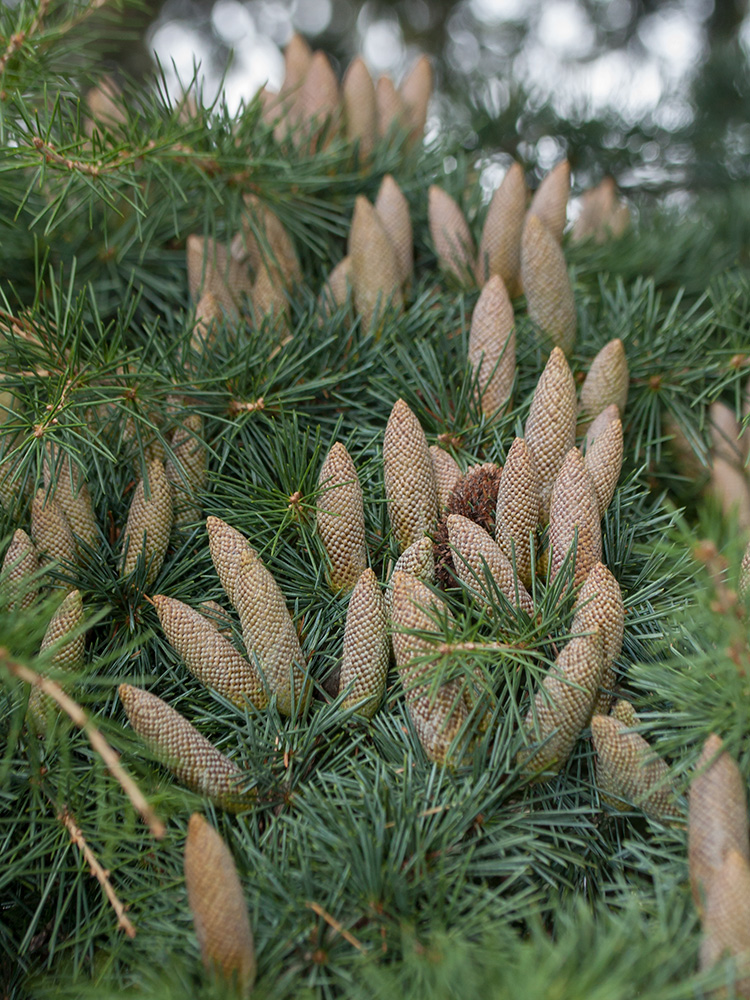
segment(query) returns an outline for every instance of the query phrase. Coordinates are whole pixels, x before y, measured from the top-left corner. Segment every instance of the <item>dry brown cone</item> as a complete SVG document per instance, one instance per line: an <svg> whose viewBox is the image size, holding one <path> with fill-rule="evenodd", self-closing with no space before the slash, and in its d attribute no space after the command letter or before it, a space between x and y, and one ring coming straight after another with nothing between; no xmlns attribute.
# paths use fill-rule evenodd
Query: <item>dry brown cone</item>
<svg viewBox="0 0 750 1000"><path fill-rule="evenodd" d="M573 639L561 650L535 698L525 720L525 726L536 742L547 741L538 750L526 749L519 752L518 762L526 772L558 772L568 759L583 729L589 721L596 693L600 685L603 667L602 641L599 633L587 637Z"/></svg>
<svg viewBox="0 0 750 1000"><path fill-rule="evenodd" d="M401 552L423 536L433 530L437 519L437 493L434 468L424 432L416 416L403 400L399 399L392 409L384 435L383 452L385 492L392 531Z"/></svg>
<svg viewBox="0 0 750 1000"><path fill-rule="evenodd" d="M431 62L427 56L421 55L402 82L399 89L399 95L403 103L406 122L409 132L410 144L414 146L419 145L423 139L427 116L428 107L433 88L433 72Z"/></svg>
<svg viewBox="0 0 750 1000"><path fill-rule="evenodd" d="M372 204L363 196L357 196L350 232L348 246L355 307L362 316L363 329L368 329L376 315L384 310L388 302L400 311L403 307L399 267L395 251L379 216Z"/></svg>
<svg viewBox="0 0 750 1000"><path fill-rule="evenodd" d="M622 722L611 716L595 715L591 721L592 736L597 758L597 782L602 800L620 811L626 811L632 802L645 813L660 819L680 817L666 763L656 755L650 746L639 734L627 731L628 727Z"/></svg>
<svg viewBox="0 0 750 1000"><path fill-rule="evenodd" d="M44 485L45 489L61 506L74 535L92 549L97 549L99 545L99 535L93 511L89 490L78 466L73 464L70 459L49 443L45 450L43 467Z"/></svg>
<svg viewBox="0 0 750 1000"><path fill-rule="evenodd" d="M520 580L527 589L531 584L531 539L534 535L539 521L541 495L536 465L533 456L524 439L516 438L507 455L498 492L496 512L495 539L509 561L514 566Z"/></svg>
<svg viewBox="0 0 750 1000"><path fill-rule="evenodd" d="M377 115L375 89L372 78L363 59L358 56L350 64L344 76L342 84L342 94L347 138L351 141L358 141L361 155L369 156L373 149L377 134Z"/></svg>
<svg viewBox="0 0 750 1000"><path fill-rule="evenodd" d="M455 586L456 572L453 563L448 535L447 515L459 514L468 518L478 524L489 534L494 537L497 500L503 470L494 463L483 463L469 468L459 480L448 498L446 512L439 520L433 536L435 544L435 559L438 581L445 590Z"/></svg>
<svg viewBox="0 0 750 1000"><path fill-rule="evenodd" d="M528 215L524 226L521 247L521 273L529 317L538 326L554 345L559 346L568 355L575 345L577 326L575 302L563 252L553 236L536 216Z"/></svg>
<svg viewBox="0 0 750 1000"><path fill-rule="evenodd" d="M453 563L458 579L468 588L477 593L489 603L496 601L495 588L504 594L511 606L519 606L530 615L533 615L533 603L524 585L516 575L509 560L491 536L480 526L470 519L457 514L450 514L447 518L448 537L453 553ZM487 580L488 573L492 581Z"/></svg>
<svg viewBox="0 0 750 1000"><path fill-rule="evenodd" d="M200 298L196 307L194 328L191 337L191 348L199 353L203 353L210 349L215 339L217 325L221 322L222 314L218 301L213 293L205 292Z"/></svg>
<svg viewBox="0 0 750 1000"><path fill-rule="evenodd" d="M257 708L265 708L268 703L267 692L255 666L239 653L232 644L220 631L217 625L206 616L178 600L162 595L155 595L152 599L163 630L170 644L184 661L187 668L198 680L243 709L247 699Z"/></svg>
<svg viewBox="0 0 750 1000"><path fill-rule="evenodd" d="M45 566L51 561L58 561L69 566L76 564L76 550L74 538L68 521L60 504L51 497L47 496L44 489L40 488L36 493L32 502L30 533L37 551L40 566Z"/></svg>
<svg viewBox="0 0 750 1000"><path fill-rule="evenodd" d="M358 713L371 719L382 700L385 691L390 651L388 620L384 598L375 574L369 567L362 574L351 594L347 611L339 688L340 694L352 687L342 704L343 709L357 706Z"/></svg>
<svg viewBox="0 0 750 1000"><path fill-rule="evenodd" d="M406 110L402 99L391 78L387 76L381 76L378 80L376 86L376 100L378 133L380 137L386 137L394 126L403 127L406 120Z"/></svg>
<svg viewBox="0 0 750 1000"><path fill-rule="evenodd" d="M720 867L714 876L708 889L703 924L704 935L700 949L700 970L706 971L712 968L727 954L734 960L736 972L731 997L750 998L750 867L745 857L735 849L729 849ZM713 997L728 997L726 991L722 989L711 992Z"/></svg>
<svg viewBox="0 0 750 1000"><path fill-rule="evenodd" d="M437 445L432 445L429 449L435 475L437 493L438 513L442 514L455 487L462 477L461 470L454 458L444 449Z"/></svg>
<svg viewBox="0 0 750 1000"><path fill-rule="evenodd" d="M516 341L513 308L502 280L498 275L493 275L483 288L473 311L468 346L468 359L474 373L482 410L487 417L498 415L509 403L516 374Z"/></svg>
<svg viewBox="0 0 750 1000"><path fill-rule="evenodd" d="M309 141L311 150L315 151L321 132L328 126L327 142L332 134L338 127L341 110L341 104L338 81L326 53L318 50L313 53L307 74L299 89L295 103L295 108L301 136L305 142Z"/></svg>
<svg viewBox="0 0 750 1000"><path fill-rule="evenodd" d="M126 576L134 570L141 552L146 568L146 585L150 585L158 576L167 550L173 519L173 505L171 488L162 462L156 461L149 463L147 470L147 482L143 479L139 480L134 492L121 542L123 557L122 575Z"/></svg>
<svg viewBox="0 0 750 1000"><path fill-rule="evenodd" d="M17 611L23 611L34 603L38 595L38 583L33 579L40 569L35 547L27 533L20 529L16 529L3 561L0 573L6 613L11 614Z"/></svg>
<svg viewBox="0 0 750 1000"><path fill-rule="evenodd" d="M750 862L750 843L748 837L748 820L745 782L734 759L725 751L723 741L715 734L711 734L704 744L689 791L688 853L691 886L694 901L700 913L714 880L717 876L729 851L737 851L746 862Z"/></svg>
<svg viewBox="0 0 750 1000"><path fill-rule="evenodd" d="M329 585L334 592L352 590L367 566L363 496L356 469L350 455L343 444L336 442L328 453L321 469L318 481L319 494L317 502L317 528L329 557Z"/></svg>
<svg viewBox="0 0 750 1000"><path fill-rule="evenodd" d="M477 281L481 288L493 275L499 275L511 297L515 297L521 292L520 269L521 240L525 216L527 191L523 171L519 163L513 163L490 201L479 247L476 270Z"/></svg>
<svg viewBox="0 0 750 1000"><path fill-rule="evenodd" d="M419 739L428 757L439 763L450 763L449 752L451 744L466 722L468 711L460 683L456 679L443 684L434 690L429 678L430 666L417 660L431 650L430 641L410 633L414 630L430 632L436 627L429 613L438 609L438 599L422 582L412 575L400 571L394 573L391 612L393 630L392 639L395 659L402 685L406 693L406 702Z"/></svg>
<svg viewBox="0 0 750 1000"><path fill-rule="evenodd" d="M165 475L171 486L173 499L174 526L179 528L192 524L201 519L202 514L200 506L195 502L196 495L205 488L207 476L207 455L206 448L201 439L203 431L203 418L198 414L187 414L173 433L171 444L174 457L168 458L165 465Z"/></svg>
<svg viewBox="0 0 750 1000"><path fill-rule="evenodd" d="M580 451L572 447L567 456L553 486L550 505L549 540L552 579L556 576L572 546L576 543L574 578L575 587L582 584L596 562L600 562L602 557L602 540L598 502L595 488Z"/></svg>
<svg viewBox="0 0 750 1000"><path fill-rule="evenodd" d="M428 192L428 217L430 232L437 258L438 266L456 278L463 284L469 284L475 265L475 253L473 240L467 223L461 208L450 195L437 185L431 185Z"/></svg>
<svg viewBox="0 0 750 1000"><path fill-rule="evenodd" d="M616 680L614 664L621 651L623 638L625 610L620 587L614 576L603 563L597 562L590 570L576 600L575 611L570 631L575 634L599 631L602 641L604 664L600 690L596 693L593 715L606 715L609 711Z"/></svg>
<svg viewBox="0 0 750 1000"><path fill-rule="evenodd" d="M391 175L387 174L383 177L374 206L393 247L396 258L401 284L406 284L411 280L413 273L413 231L408 203L399 186Z"/></svg>
<svg viewBox="0 0 750 1000"><path fill-rule="evenodd" d="M230 851L218 832L199 813L193 813L190 818L184 853L184 868L189 907L192 913L197 937L204 966L210 972L217 974L233 985L239 996L245 998L250 995L256 977L256 966L254 942L242 886Z"/></svg>
<svg viewBox="0 0 750 1000"><path fill-rule="evenodd" d="M280 588L255 551L242 535L217 518L209 516L207 523L211 556L223 587L239 615L245 646L250 656L256 656L260 670L271 693L276 695L278 711L286 715L305 711L311 688L305 680L301 668L305 663L296 630Z"/></svg>
<svg viewBox="0 0 750 1000"><path fill-rule="evenodd" d="M744 554L741 563L738 590L741 598L745 598L750 591L750 544L749 542Z"/></svg>
<svg viewBox="0 0 750 1000"><path fill-rule="evenodd" d="M51 653L50 667L55 670L74 670L82 664L85 647L85 633L80 630L83 620L83 605L79 590L69 592L53 615L47 627L40 649L40 655ZM32 687L29 697L28 707L29 717L36 729L43 730L47 719L57 715L57 707L53 700L37 687Z"/></svg>
<svg viewBox="0 0 750 1000"><path fill-rule="evenodd" d="M608 424L604 431L599 434L587 450L584 461L593 482L598 502L599 516L603 517L612 500L621 471L623 456L623 434L621 421L619 418Z"/></svg>
<svg viewBox="0 0 750 1000"><path fill-rule="evenodd" d="M420 582L432 584L435 582L435 557L433 541L425 535L406 549L397 559L390 576L389 586L385 595L386 610L390 619L391 614L392 586L396 573L401 572L409 574L417 578Z"/></svg>
<svg viewBox="0 0 750 1000"><path fill-rule="evenodd" d="M630 224L630 212L628 206L617 197L616 186L613 177L606 177L596 186L582 193L579 214L574 223L572 231L572 240L577 241L593 238L596 243L605 243L607 239L620 237Z"/></svg>
<svg viewBox="0 0 750 1000"><path fill-rule="evenodd" d="M240 791L243 775L239 768L216 748L192 724L160 698L142 689L122 683L117 690L133 729L144 741L157 759L171 770L175 777L188 788L207 798L224 809L235 813L250 809L256 800L256 791Z"/></svg>
<svg viewBox="0 0 750 1000"><path fill-rule="evenodd" d="M629 371L622 339L616 338L607 343L594 358L581 388L580 397L582 416L586 419L591 420L598 416L604 409L612 404L616 404L622 417L624 413L628 395Z"/></svg>
<svg viewBox="0 0 750 1000"><path fill-rule="evenodd" d="M561 243L566 222L568 201L570 190L570 166L568 160L564 160L559 163L543 178L532 199L528 212L529 216L536 216L559 244Z"/></svg>
<svg viewBox="0 0 750 1000"><path fill-rule="evenodd" d="M211 293L220 307L231 319L236 319L243 296L252 297L253 284L251 277L244 263L236 259L223 244L217 242L212 238L193 234L187 237L186 251L187 255L188 284L191 296L195 301L199 301L207 292Z"/></svg>
<svg viewBox="0 0 750 1000"><path fill-rule="evenodd" d="M586 431L583 446L584 451L588 454L588 449L592 446L595 441L606 429L611 423L621 418L619 409L615 404L611 404L600 412L596 418L590 423Z"/></svg>
<svg viewBox="0 0 750 1000"><path fill-rule="evenodd" d="M559 348L554 348L536 387L525 427L524 439L535 461L539 480L541 499L540 520L548 520L550 498L553 484L567 454L575 444L576 430L576 394L575 383L563 351Z"/></svg>

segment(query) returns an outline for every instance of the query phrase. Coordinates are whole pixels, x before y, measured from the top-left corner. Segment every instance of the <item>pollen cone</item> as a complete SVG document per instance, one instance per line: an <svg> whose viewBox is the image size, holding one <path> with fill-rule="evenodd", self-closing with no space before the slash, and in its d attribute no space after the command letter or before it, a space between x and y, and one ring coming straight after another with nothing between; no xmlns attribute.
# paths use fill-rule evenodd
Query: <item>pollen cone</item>
<svg viewBox="0 0 750 1000"><path fill-rule="evenodd" d="M430 232L440 268L453 275L462 283L467 284L474 269L474 244L464 215L460 207L450 195L437 185L431 185L428 192L428 217Z"/></svg>
<svg viewBox="0 0 750 1000"><path fill-rule="evenodd" d="M513 163L490 201L479 248L476 271L478 284L482 286L494 275L498 275L503 281L511 298L517 296L521 292L520 273L521 240L524 222L527 191L522 168L519 163Z"/></svg>
<svg viewBox="0 0 750 1000"><path fill-rule="evenodd" d="M468 360L475 374L482 410L487 417L497 415L510 401L516 370L516 342L513 309L502 279L494 274L483 288L473 312L468 345Z"/></svg>
<svg viewBox="0 0 750 1000"><path fill-rule="evenodd" d="M399 267L395 251L379 216L372 204L363 196L357 196L349 239L349 252L355 307L362 316L363 327L368 329L377 314L383 311L389 301L400 311L403 307Z"/></svg>
<svg viewBox="0 0 750 1000"><path fill-rule="evenodd" d="M329 582L333 591L348 591L353 588L365 570L367 561L363 496L356 469L350 455L343 444L336 442L326 457L318 479L317 521L318 531L328 554L330 566Z"/></svg>
<svg viewBox="0 0 750 1000"><path fill-rule="evenodd" d="M343 703L344 708L356 706L359 713L367 718L372 718L384 696L390 651L387 616L384 598L374 572L368 568L362 573L350 597L347 613L343 644L343 656L340 675L340 692L344 692L352 686Z"/></svg>
<svg viewBox="0 0 750 1000"><path fill-rule="evenodd" d="M385 430L383 448L385 491L391 527L401 552L434 528L437 517L437 495L434 468L424 432L416 416L405 402L399 399L394 405Z"/></svg>
<svg viewBox="0 0 750 1000"><path fill-rule="evenodd" d="M375 88L367 66L361 57L356 57L349 66L345 74L342 85L342 91L347 137L350 141L358 140L361 154L368 157L372 151L377 133L377 116Z"/></svg>
<svg viewBox="0 0 750 1000"><path fill-rule="evenodd" d="M529 216L536 216L554 238L558 244L562 242L563 232L565 227L567 212L567 206L570 190L570 166L568 160L564 160L559 163L543 178L532 199L528 212Z"/></svg>
<svg viewBox="0 0 750 1000"><path fill-rule="evenodd" d="M577 326L575 302L563 252L553 236L536 216L529 215L523 230L521 257L521 274L530 319L538 326L554 345L558 346L568 355L575 345Z"/></svg>
<svg viewBox="0 0 750 1000"><path fill-rule="evenodd" d="M433 87L433 72L430 60L423 54L417 60L401 84L399 92L404 106L412 146L422 143L426 123L428 107Z"/></svg>

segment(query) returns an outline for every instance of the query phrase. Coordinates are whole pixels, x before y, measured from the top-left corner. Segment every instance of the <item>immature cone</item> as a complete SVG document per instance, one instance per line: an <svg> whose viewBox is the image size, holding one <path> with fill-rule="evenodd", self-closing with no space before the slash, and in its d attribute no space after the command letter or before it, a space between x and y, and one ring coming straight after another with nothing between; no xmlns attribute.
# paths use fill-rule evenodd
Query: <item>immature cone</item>
<svg viewBox="0 0 750 1000"><path fill-rule="evenodd" d="M171 489L162 463L156 460L148 465L147 480L139 480L133 495L125 529L122 536L122 549L124 556L122 575L126 576L135 569L140 553L147 568L146 585L150 585L157 577L161 569L168 545L173 516L173 506Z"/></svg>
<svg viewBox="0 0 750 1000"><path fill-rule="evenodd" d="M629 371L622 339L616 338L607 343L598 353L593 360L580 392L581 408L582 414L589 419L596 417L607 407L613 404L617 405L620 415L624 414L628 393Z"/></svg>
<svg viewBox="0 0 750 1000"><path fill-rule="evenodd" d="M478 252L476 271L477 281L481 288L493 275L498 275L505 285L510 296L515 297L521 292L520 273L521 240L525 216L526 188L523 171L519 163L513 163L499 187L494 193L488 209Z"/></svg>
<svg viewBox="0 0 750 1000"><path fill-rule="evenodd" d="M525 427L524 438L536 464L541 496L541 520L547 520L552 486L569 450L575 445L576 427L576 394L575 383L563 351L559 348L554 348L536 387Z"/></svg>
<svg viewBox="0 0 750 1000"><path fill-rule="evenodd" d="M614 664L621 651L623 638L625 609L619 584L613 575L603 563L597 562L590 570L576 600L575 612L571 627L572 634L599 631L602 639L604 661L601 688L597 693L594 706L594 715L608 713L616 680Z"/></svg>
<svg viewBox="0 0 750 1000"><path fill-rule="evenodd" d="M575 241L591 238L597 243L604 243L609 238L617 238L625 231L630 221L630 212L627 205L617 197L616 186L612 177L606 177L596 186L582 193L579 214L574 223L571 237Z"/></svg>
<svg viewBox="0 0 750 1000"><path fill-rule="evenodd" d="M434 470L424 431L415 415L403 400L399 399L392 409L384 435L383 452L385 492L392 531L401 552L434 528L437 517L437 494Z"/></svg>
<svg viewBox="0 0 750 1000"><path fill-rule="evenodd" d="M579 450L573 447L569 452L555 481L552 492L550 506L549 537L552 578L556 576L572 546L576 542L574 581L576 586L583 583L594 564L602 560L602 542L598 501L593 482Z"/></svg>
<svg viewBox="0 0 750 1000"><path fill-rule="evenodd" d="M255 980L256 970L254 942L244 895L236 867L230 852L220 835L199 813L193 813L190 818L184 853L184 871L189 904L193 917L204 966L210 972L215 972L234 985L241 997L249 997Z"/></svg>
<svg viewBox="0 0 750 1000"><path fill-rule="evenodd" d="M278 711L287 715L305 710L310 685L305 683L300 667L305 662L295 627L280 588L255 551L243 537L218 518L209 517L207 521L212 559L228 597L237 610L243 630L243 639L249 654L257 657L260 670L271 692L276 695Z"/></svg>
<svg viewBox="0 0 750 1000"><path fill-rule="evenodd" d="M741 565L738 590L741 597L745 598L750 590L750 542L748 545L743 556Z"/></svg>
<svg viewBox="0 0 750 1000"><path fill-rule="evenodd" d="M707 894L703 925L704 935L700 949L700 967L702 971L710 970L722 957L728 955L735 960L736 975L732 996L739 998L750 998L750 867L746 859L738 851L730 849L712 880Z"/></svg>
<svg viewBox="0 0 750 1000"><path fill-rule="evenodd" d="M264 708L268 702L267 692L255 666L240 654L212 620L182 602L164 595L157 595L152 598L160 623L168 641L182 659L190 672L202 683L243 708L247 698L256 708Z"/></svg>
<svg viewBox="0 0 750 1000"><path fill-rule="evenodd" d="M462 476L461 470L454 458L445 450L439 446L433 445L429 449L436 481L438 514L444 510L451 494Z"/></svg>
<svg viewBox="0 0 750 1000"><path fill-rule="evenodd" d="M351 595L347 611L339 689L341 693L351 689L342 704L344 708L357 706L358 713L371 719L382 700L385 690L390 650L388 631L388 620L384 598L374 572L369 568L364 570Z"/></svg>
<svg viewBox="0 0 750 1000"><path fill-rule="evenodd" d="M201 519L201 508L195 501L195 496L205 487L207 476L207 455L206 448L201 439L203 432L203 418L198 414L188 414L174 431L171 442L171 446L174 456L167 459L165 466L165 475L171 486L174 510L174 525L179 528L193 523Z"/></svg>
<svg viewBox="0 0 750 1000"><path fill-rule="evenodd" d="M390 577L390 583L385 596L386 608L389 618L391 614L392 592L392 585L396 574L400 572L406 573L415 577L421 582L431 584L435 582L435 565L434 546L432 540L428 536L424 536L407 548L397 559Z"/></svg>
<svg viewBox="0 0 750 1000"><path fill-rule="evenodd" d="M375 210L393 247L396 258L401 284L405 284L411 279L413 272L413 232L408 203L399 186L389 173L383 177L375 203Z"/></svg>
<svg viewBox="0 0 750 1000"><path fill-rule="evenodd" d="M558 243L535 215L527 216L523 232L521 250L521 274L530 319L540 328L553 344L558 345L567 355L571 352L575 343L577 322L574 297L563 253Z"/></svg>
<svg viewBox="0 0 750 1000"><path fill-rule="evenodd" d="M244 775L231 760L221 753L182 716L161 699L145 690L122 683L118 690L128 718L134 730L146 743L155 757L168 767L180 782L228 811L239 812L250 808L256 799L255 790L244 792L238 789Z"/></svg>
<svg viewBox="0 0 750 1000"><path fill-rule="evenodd" d="M587 449L584 461L593 482L598 502L599 516L602 517L611 503L621 471L623 456L623 435L621 419L617 419L608 424L604 431L598 435L591 446Z"/></svg>
<svg viewBox="0 0 750 1000"><path fill-rule="evenodd" d="M395 125L404 126L406 119L406 110L402 99L390 77L382 75L378 80L376 86L376 99L378 136L385 137Z"/></svg>
<svg viewBox="0 0 750 1000"><path fill-rule="evenodd" d="M432 94L433 84L433 73L430 60L423 54L417 60L401 84L399 92L405 111L406 123L409 129L411 145L418 145L422 140L425 128L429 101Z"/></svg>
<svg viewBox="0 0 750 1000"><path fill-rule="evenodd" d="M71 529L61 505L51 497L47 496L44 489L39 489L32 502L31 515L31 535L37 551L40 567L54 560L66 565L76 565L76 552L75 543Z"/></svg>
<svg viewBox="0 0 750 1000"><path fill-rule="evenodd" d="M367 157L372 152L377 132L377 118L375 88L368 69L361 57L356 57L348 67L342 83L342 92L347 138L351 141L359 141L360 152Z"/></svg>
<svg viewBox="0 0 750 1000"><path fill-rule="evenodd" d="M583 444L583 448L586 454L600 435L604 433L608 426L615 421L620 419L620 411L616 404L610 404L598 414L598 415L589 425L586 431Z"/></svg>
<svg viewBox="0 0 750 1000"><path fill-rule="evenodd" d="M559 244L562 240L567 214L567 206L570 190L570 166L568 160L564 160L559 163L543 178L532 199L528 212L529 216L536 216Z"/></svg>
<svg viewBox="0 0 750 1000"><path fill-rule="evenodd" d="M67 456L50 444L45 450L45 457L43 465L44 485L50 496L59 503L74 534L91 548L98 548L99 536L88 488L79 467L73 464Z"/></svg>
<svg viewBox="0 0 750 1000"><path fill-rule="evenodd" d="M692 892L696 906L700 910L730 850L738 852L746 862L750 862L750 843L748 837L748 819L745 783L736 763L724 749L723 741L715 734L711 734L705 743L690 786L689 801L688 846L689 868Z"/></svg>
<svg viewBox="0 0 750 1000"><path fill-rule="evenodd" d="M507 599L512 606L519 606L529 614L533 615L533 603L521 580L516 577L511 563L491 536L480 526L467 518L457 514L449 514L447 523L450 546L454 550L453 563L459 580L470 589L477 592L490 602L495 599L493 584ZM486 580L489 573L490 581Z"/></svg>
<svg viewBox="0 0 750 1000"><path fill-rule="evenodd" d="M486 284L480 295L473 312L468 345L468 359L475 375L482 410L487 417L495 415L507 405L510 399L516 371L516 344L513 309L502 279L494 274Z"/></svg>
<svg viewBox="0 0 750 1000"><path fill-rule="evenodd" d="M347 591L353 588L366 568L367 562L363 497L355 466L344 444L336 441L325 459L318 481L319 495L317 503L317 520L318 530L330 560L329 583L333 591Z"/></svg>
<svg viewBox="0 0 750 1000"><path fill-rule="evenodd" d="M429 612L437 610L438 600L426 586L408 573L400 572L394 574L391 612L393 631L392 639L395 658L400 678L406 694L407 705L418 736L427 756L439 763L447 763L450 745L466 722L468 711L459 682L455 680L443 684L435 689L429 676L430 666L417 660L429 652L431 647L428 641L413 634L413 631L431 632L436 628Z"/></svg>
<svg viewBox="0 0 750 1000"><path fill-rule="evenodd" d="M597 756L597 783L603 800L620 811L626 810L631 802L644 812L657 818L665 819L681 815L674 802L674 792L669 779L669 770L665 762L656 755L648 743L638 733L628 732L626 724L611 716L595 715L591 721L592 737Z"/></svg>
<svg viewBox="0 0 750 1000"><path fill-rule="evenodd" d="M211 293L220 307L231 317L236 319L243 295L252 296L252 280L244 264L229 253L226 247L209 237L192 234L186 239L188 284L192 298L198 302L206 293Z"/></svg>
<svg viewBox="0 0 750 1000"><path fill-rule="evenodd" d="M364 196L357 196L349 237L349 252L355 307L362 316L363 327L368 328L376 314L383 311L389 301L400 311L403 307L399 266L393 246L375 209Z"/></svg>
<svg viewBox="0 0 750 1000"><path fill-rule="evenodd" d="M524 439L516 438L508 453L504 466L497 498L495 539L509 561L515 568L520 580L527 589L531 584L531 539L535 533L539 520L541 495L535 461Z"/></svg>
<svg viewBox="0 0 750 1000"><path fill-rule="evenodd" d="M464 214L454 199L441 188L436 185L431 185L428 192L428 218L431 237L435 248L439 267L454 275L461 282L465 284L474 267L474 244Z"/></svg>
<svg viewBox="0 0 750 1000"><path fill-rule="evenodd" d="M85 633L79 630L83 620L83 607L80 592L75 590L68 594L53 615L47 627L40 649L40 654L52 652L51 665L54 669L73 670L80 666L83 661L85 646ZM29 698L28 710L32 723L40 730L44 728L45 717L57 711L56 704L37 687L32 687Z"/></svg>
<svg viewBox="0 0 750 1000"><path fill-rule="evenodd" d="M0 571L0 577L5 604L6 613L11 614L17 611L23 611L34 603L38 594L38 585L33 578L40 568L36 550L29 536L22 529L17 529L6 552Z"/></svg>
<svg viewBox="0 0 750 1000"><path fill-rule="evenodd" d="M538 742L546 741L537 751L525 749L519 753L518 761L527 773L543 771L557 773L567 760L590 717L596 692L600 686L603 667L602 641L599 633L590 636L571 640L561 651L545 679L525 720L525 726Z"/></svg>

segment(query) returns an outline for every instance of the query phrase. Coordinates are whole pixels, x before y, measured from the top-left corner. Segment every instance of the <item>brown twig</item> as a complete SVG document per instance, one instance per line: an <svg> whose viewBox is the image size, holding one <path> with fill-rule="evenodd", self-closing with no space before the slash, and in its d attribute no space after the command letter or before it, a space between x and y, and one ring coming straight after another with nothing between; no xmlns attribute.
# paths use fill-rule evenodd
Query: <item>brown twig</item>
<svg viewBox="0 0 750 1000"><path fill-rule="evenodd" d="M351 933L344 928L342 924L338 921L319 904L311 901L306 901L305 905L312 910L326 922L350 944L362 952L368 951Z"/></svg>
<svg viewBox="0 0 750 1000"><path fill-rule="evenodd" d="M78 847L90 869L91 873L99 882L118 918L118 927L125 931L128 937L132 939L137 935L135 927L125 914L125 906L118 898L109 880L109 872L103 868L88 845L80 828L65 807L57 816L68 831L72 842Z"/></svg>
<svg viewBox="0 0 750 1000"><path fill-rule="evenodd" d="M50 0L40 0L35 17L27 30L14 33L9 39L5 50L2 56L0 56L0 75L4 72L9 61L28 39L34 36L41 27L48 8Z"/></svg>
<svg viewBox="0 0 750 1000"><path fill-rule="evenodd" d="M73 699L68 696L56 682L42 676L28 667L14 660L6 649L0 647L0 664L4 665L15 677L39 689L53 700L71 720L74 724L85 732L93 748L101 757L109 771L121 786L134 807L148 826L156 839L161 839L166 831L165 826L148 803L138 787L119 762L119 756L110 746L82 708Z"/></svg>

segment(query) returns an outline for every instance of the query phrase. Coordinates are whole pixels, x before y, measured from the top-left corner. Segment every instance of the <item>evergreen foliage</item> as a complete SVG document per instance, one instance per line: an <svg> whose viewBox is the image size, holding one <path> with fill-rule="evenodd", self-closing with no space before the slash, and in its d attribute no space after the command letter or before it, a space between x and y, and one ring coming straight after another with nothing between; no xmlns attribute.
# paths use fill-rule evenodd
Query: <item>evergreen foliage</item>
<svg viewBox="0 0 750 1000"><path fill-rule="evenodd" d="M430 444L446 444L461 467L504 459L523 427L548 351L516 299L517 371L512 408L490 420L481 410L467 354L470 319L479 292L439 272L427 217L427 188L437 182L461 204L476 239L485 215L471 159L448 138L423 148L397 129L367 157L338 133L313 149L276 138L257 99L232 119L221 104L200 110L172 103L161 86L125 89L109 127L86 131L87 27L101 4L23 2L0 13L6 48L0 59L0 374L4 420L0 426L2 552L28 520L50 443L87 482L100 535L95 547L80 544L78 564L52 564L27 585L47 588L30 610L12 610L4 587L0 629L0 976L6 997L231 997L232 989L204 970L187 900L182 860L190 813L203 812L227 843L242 882L255 943L258 997L491 996L688 999L733 980L731 961L698 973L700 931L688 881L685 794L705 737L715 731L750 779L748 599L736 597L743 531L701 493L710 462L709 405L720 398L741 418L750 351L750 280L744 267L748 190L702 196L683 214L644 199L631 228L616 241L564 243L576 301L578 336L569 363L579 384L605 342L622 338L630 371L622 476L602 523L603 559L621 586L626 609L623 649L617 661L619 693L636 705L640 731L669 764L682 819L662 822L633 805L618 813L599 793L589 729L556 775L532 781L519 758L528 708L571 629L575 597L571 557L556 576L535 567L532 618L484 578L485 602L457 585L434 614L423 659L432 688L452 679L479 692L452 766L440 767L425 755L393 669L382 708L368 721L323 686L340 660L347 599L328 590L326 553L315 524L320 469L334 442L346 444L362 483L369 562L383 585L397 556L385 500L381 440L393 403L402 398L418 417ZM209 472L198 503L247 537L280 586L300 637L315 695L306 715L238 707L194 679L164 637L150 596L162 593L195 606L210 599L225 605L202 520L175 531L154 583L143 556L130 576L121 576L121 539L132 497L155 449L175 459L172 434L187 413L201 415ZM193 232L226 241L242 228L247 193L271 208L295 242L303 276L289 291L287 341L275 320L222 317L207 351L194 347L195 307L188 294L185 243ZM325 277L344 254L356 195L374 198L384 174L393 173L409 203L414 230L415 276L404 312L389 308L367 329L347 301L324 315L317 302ZM122 682L145 688L167 701L240 768L256 805L235 817L178 783L128 724L116 690ZM40 646L52 614L72 586L83 598L87 647L83 664L67 668ZM50 709L42 736L28 721L31 671L58 682L85 715ZM144 809L102 755L92 724L149 802ZM688 439L698 476L675 445L674 426ZM106 875L95 878L83 840ZM445 174L448 153L459 167Z"/></svg>

